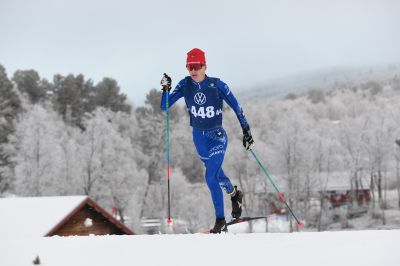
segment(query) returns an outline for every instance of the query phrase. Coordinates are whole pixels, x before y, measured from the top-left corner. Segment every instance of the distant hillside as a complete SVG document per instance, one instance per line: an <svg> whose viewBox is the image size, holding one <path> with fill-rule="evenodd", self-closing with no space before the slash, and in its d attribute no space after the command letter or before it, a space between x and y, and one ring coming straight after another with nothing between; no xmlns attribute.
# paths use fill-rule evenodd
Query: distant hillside
<svg viewBox="0 0 400 266"><path fill-rule="evenodd" d="M239 91L237 94L241 101L247 101L256 99L275 98L283 98L290 93L294 93L297 95L301 95L312 89L330 90L335 88L344 87L350 88L357 85L370 81L386 82L396 77L400 78L400 64L392 64L392 65L369 67L341 67L325 69L316 71L306 72L284 78L272 80L262 85L258 85L252 88Z"/></svg>

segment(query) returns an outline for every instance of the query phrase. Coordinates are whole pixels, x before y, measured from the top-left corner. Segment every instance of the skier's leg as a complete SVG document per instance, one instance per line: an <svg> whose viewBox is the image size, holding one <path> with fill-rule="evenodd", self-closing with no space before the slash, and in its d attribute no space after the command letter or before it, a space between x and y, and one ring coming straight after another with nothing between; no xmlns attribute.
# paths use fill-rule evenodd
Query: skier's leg
<svg viewBox="0 0 400 266"><path fill-rule="evenodd" d="M227 142L227 137L225 132L221 127L221 129L206 131L193 129L193 140L200 158L204 162L206 169L205 178L210 191L215 211L216 219L224 219L224 204L223 195L221 187L222 187L229 193L234 190L232 185L229 179L221 169L222 163L224 159Z"/></svg>
<svg viewBox="0 0 400 266"><path fill-rule="evenodd" d="M227 145L227 137L225 132L221 127L220 129L212 130L207 132L208 144L209 151L208 158L206 165L206 180L211 193L216 213L216 217L220 219L224 217L224 204L223 195L221 187L225 189L228 193L234 191L233 187L229 179L222 170L222 165L224 158Z"/></svg>
<svg viewBox="0 0 400 266"><path fill-rule="evenodd" d="M217 136L216 140L215 145L211 150L215 150L217 148L225 155L228 143L228 137L224 129L222 128L218 130L217 131ZM220 186L229 194L233 193L234 192L234 188L230 180L225 174L222 168L222 166L219 172L218 179L218 181ZM221 164L222 165L224 158L223 156Z"/></svg>
<svg viewBox="0 0 400 266"><path fill-rule="evenodd" d="M231 196L232 206L232 210L231 214L233 218L237 218L236 219L240 217L242 212L242 206L243 192L237 189L237 186L233 187L231 182L227 176L225 174L222 168L222 166L219 171L218 178L219 185ZM221 128L220 134L222 141L223 145L218 145L215 147L220 147L223 151L217 153L219 153L223 154L223 156L221 160L221 167L223 162L226 149L227 149L228 139L226 132L222 129ZM211 157L211 153L209 157Z"/></svg>
<svg viewBox="0 0 400 266"><path fill-rule="evenodd" d="M224 202L222 190L219 184L218 177L222 162L221 158L217 158L222 156L213 156L206 161L206 172L205 176L208 187L210 191L215 211L216 219L224 219Z"/></svg>
<svg viewBox="0 0 400 266"><path fill-rule="evenodd" d="M201 130L193 129L193 141L195 145L198 154L200 158L203 162L206 168L205 179L211 194L212 201L214 206L216 218L219 219L224 219L224 215L223 194L218 182L218 171L220 168L222 163L217 160L210 161L209 154L210 156L209 149L211 142L209 136L206 131Z"/></svg>
<svg viewBox="0 0 400 266"><path fill-rule="evenodd" d="M204 133L204 131L195 129L193 129L193 142L200 159L201 159L204 164L205 165L209 155L207 144L207 139Z"/></svg>
<svg viewBox="0 0 400 266"><path fill-rule="evenodd" d="M230 180L225 174L222 168L222 166L219 172L218 178L220 186L230 195L233 193L234 193L234 188Z"/></svg>

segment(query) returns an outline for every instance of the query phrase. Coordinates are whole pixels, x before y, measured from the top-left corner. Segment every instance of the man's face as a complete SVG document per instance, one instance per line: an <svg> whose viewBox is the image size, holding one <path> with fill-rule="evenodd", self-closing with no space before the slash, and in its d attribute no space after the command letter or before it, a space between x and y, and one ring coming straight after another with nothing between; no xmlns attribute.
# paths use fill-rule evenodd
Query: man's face
<svg viewBox="0 0 400 266"><path fill-rule="evenodd" d="M190 75L193 80L199 83L205 79L205 74L206 68L207 68L205 64L189 64L186 66L189 73Z"/></svg>

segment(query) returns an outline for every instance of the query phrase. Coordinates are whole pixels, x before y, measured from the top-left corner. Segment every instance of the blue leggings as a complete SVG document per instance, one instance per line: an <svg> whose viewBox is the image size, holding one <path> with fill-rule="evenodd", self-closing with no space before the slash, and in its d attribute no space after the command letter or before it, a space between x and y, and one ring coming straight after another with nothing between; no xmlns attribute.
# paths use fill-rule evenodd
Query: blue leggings
<svg viewBox="0 0 400 266"><path fill-rule="evenodd" d="M234 189L228 177L224 173L222 166L228 142L228 137L223 127L210 130L201 130L193 128L193 140L197 151L206 168L205 178L210 191L215 211L216 218L220 219L224 218L224 204L223 195L221 187L228 193L232 193Z"/></svg>

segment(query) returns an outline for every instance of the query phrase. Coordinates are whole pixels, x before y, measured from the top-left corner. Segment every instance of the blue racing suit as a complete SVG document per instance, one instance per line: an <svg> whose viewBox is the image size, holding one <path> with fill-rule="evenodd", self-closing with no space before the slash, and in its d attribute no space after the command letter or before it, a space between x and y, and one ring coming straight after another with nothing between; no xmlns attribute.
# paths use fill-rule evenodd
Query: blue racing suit
<svg viewBox="0 0 400 266"><path fill-rule="evenodd" d="M233 109L243 129L248 126L248 124L241 107L227 85L219 79L206 76L202 82L197 83L189 76L180 81L169 96L169 106L172 106L179 98L184 97L190 118L190 124L193 129L193 139L198 155L203 162L206 168L205 179L210 190L215 211L216 218L220 219L224 218L224 206L223 195L221 187L229 194L235 191L229 179L223 171L222 166L228 142L228 137L225 131L222 127L222 117L223 99ZM161 101L161 109L165 111L166 107L165 102L167 94L164 91Z"/></svg>

